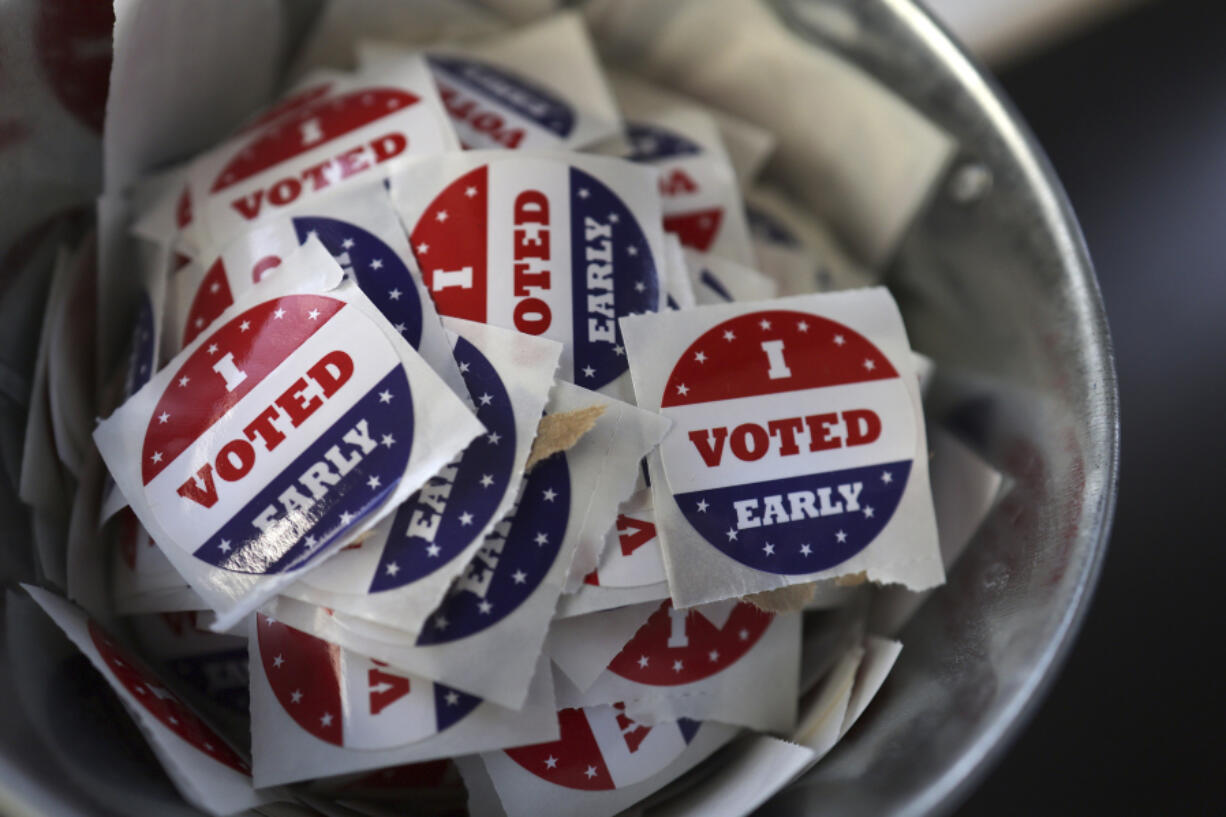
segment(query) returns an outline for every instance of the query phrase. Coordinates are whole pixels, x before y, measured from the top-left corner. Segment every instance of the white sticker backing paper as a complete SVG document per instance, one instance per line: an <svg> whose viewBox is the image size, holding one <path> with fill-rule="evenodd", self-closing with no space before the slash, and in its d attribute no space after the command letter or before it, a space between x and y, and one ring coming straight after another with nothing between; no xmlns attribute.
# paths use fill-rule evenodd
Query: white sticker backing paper
<svg viewBox="0 0 1226 817"><path fill-rule="evenodd" d="M643 408L658 409L675 423L651 459L655 516L674 603L683 607L864 571L870 581L928 588L943 581L930 488L921 402L905 331L894 300L884 288L876 288L740 305L709 306L665 316L637 316L623 319L636 393Z"/></svg>

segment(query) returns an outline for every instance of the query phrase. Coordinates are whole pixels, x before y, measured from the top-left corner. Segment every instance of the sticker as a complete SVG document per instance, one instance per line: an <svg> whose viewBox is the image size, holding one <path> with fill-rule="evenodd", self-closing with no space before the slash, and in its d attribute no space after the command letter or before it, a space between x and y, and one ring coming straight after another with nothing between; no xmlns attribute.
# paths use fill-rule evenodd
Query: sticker
<svg viewBox="0 0 1226 817"><path fill-rule="evenodd" d="M541 21L459 47L431 50L426 56L436 86L462 145L467 149L578 149L618 134L622 123L604 79L602 70L581 18L575 13L559 13ZM378 67L404 58L409 52L383 44L365 43L358 48L362 67Z"/></svg>
<svg viewBox="0 0 1226 817"><path fill-rule="evenodd" d="M94 436L111 472L144 525L182 575L219 615L218 627L225 630L280 587L293 581L293 574L370 527L416 489L479 432L481 425L350 281L336 286L342 273L318 241L311 241L286 260L291 272L253 289L97 429Z"/></svg>
<svg viewBox="0 0 1226 817"><path fill-rule="evenodd" d="M678 236L686 247L731 259L752 267L755 260L736 174L725 150L716 120L698 105L688 104L670 94L663 94L638 80L618 75L613 85L627 120L625 133L629 146L626 158L658 168L664 230Z"/></svg>
<svg viewBox="0 0 1226 817"><path fill-rule="evenodd" d="M432 303L423 286L406 237L382 183L359 185L330 197L292 209L291 217L274 219L242 235L208 265L202 276L200 266L184 287L188 294L181 306L182 345L188 345L243 294L281 267L283 259L311 237L318 239L347 274L393 326L459 396L468 397L451 350Z"/></svg>
<svg viewBox="0 0 1226 817"><path fill-rule="evenodd" d="M251 626L250 645L253 680L252 736L255 777L260 786L289 782L451 756L553 738L558 734L549 674L543 661L520 712L501 708L459 691L403 672L290 627L265 615L257 615Z"/></svg>
<svg viewBox="0 0 1226 817"><path fill-rule="evenodd" d="M412 673L447 684L511 708L520 707L571 563L581 553L594 560L613 521L619 500L632 491L642 456L655 445L663 431L662 421L648 413L570 384L558 383L547 411L568 411L602 403L607 409L592 428L571 448L540 461L525 479L515 509L498 523L419 632L410 632L280 597L269 612L290 625Z"/></svg>
<svg viewBox="0 0 1226 817"><path fill-rule="evenodd" d="M656 514L673 600L682 607L867 569L870 578L922 587L941 582L918 389L902 324L893 300L883 288L780 300L768 304L711 306L676 314L668 323L645 317L624 320L637 390L644 407L657 407L675 423L651 462Z"/></svg>
<svg viewBox="0 0 1226 817"><path fill-rule="evenodd" d="M143 733L179 791L191 803L213 814L228 814L280 799L281 792L258 792L253 789L250 767L219 734L197 716L141 662L130 655L79 608L58 596L33 586L23 585L31 596L86 656L112 687L142 727Z"/></svg>
<svg viewBox="0 0 1226 817"><path fill-rule="evenodd" d="M582 692L563 678L558 685L559 706L587 706L623 702L629 715L648 724L682 718L712 719L767 731L788 731L795 725L799 678L800 642L800 614L769 614L748 603L730 600L687 610L675 609L670 601L663 601L590 686Z"/></svg>
<svg viewBox="0 0 1226 817"><path fill-rule="evenodd" d="M687 249L685 255L687 272L693 287L697 303L701 305L768 300L777 296L779 287L776 281L750 268L724 258Z"/></svg>
<svg viewBox="0 0 1226 817"><path fill-rule="evenodd" d="M658 227L660 217L652 173L619 160L580 155L475 151L412 164L392 177L392 197L406 225L427 287L440 314L496 325L564 343L560 376L586 388L629 396L628 383L618 382L628 369L617 317L661 308L664 242Z"/></svg>
<svg viewBox="0 0 1226 817"><path fill-rule="evenodd" d="M558 343L467 321L447 319L447 327L457 333L454 352L479 418L487 430L373 530L370 537L343 550L326 565L304 576L286 595L411 632L419 632L425 619L442 601L455 580L480 581L461 577L497 523L510 511L519 492L523 471L551 386L561 349ZM537 550L545 570L555 554ZM535 574L540 566L529 564L523 568ZM564 475L558 483L569 485Z"/></svg>
<svg viewBox="0 0 1226 817"><path fill-rule="evenodd" d="M221 247L260 220L335 191L351 179L370 180L383 177L407 157L442 153L459 147L427 69L421 60L405 59L383 71L337 78L323 95L297 98L281 115L239 135L197 160L189 170L192 215L202 240Z"/></svg>
<svg viewBox="0 0 1226 817"><path fill-rule="evenodd" d="M546 813L563 817L609 817L647 796L703 760L735 735L737 729L723 724L686 721L651 726L637 723L616 705L582 709L564 709L557 714L561 735L558 740L480 756L507 817L524 817ZM470 798L469 809L475 817L498 812L476 798Z"/></svg>

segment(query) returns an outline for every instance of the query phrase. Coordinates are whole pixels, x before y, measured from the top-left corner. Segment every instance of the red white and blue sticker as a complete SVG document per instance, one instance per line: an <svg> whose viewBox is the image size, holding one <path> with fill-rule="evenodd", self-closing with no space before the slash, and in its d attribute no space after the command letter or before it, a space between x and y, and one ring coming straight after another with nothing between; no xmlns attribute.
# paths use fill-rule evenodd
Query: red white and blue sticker
<svg viewBox="0 0 1226 817"><path fill-rule="evenodd" d="M725 724L687 720L652 725L635 721L621 706L603 706L580 709L563 709L556 714L562 736L557 740L480 756L500 801L499 812L483 801L484 788L470 785L470 812L477 816L502 812L511 817L528 817L545 813L565 817L610 817L635 803L684 773L731 739L737 730Z"/></svg>
<svg viewBox="0 0 1226 817"><path fill-rule="evenodd" d="M323 94L293 97L272 110L278 114L262 125L246 131L198 161L189 173L194 221L201 222L201 235L215 246L222 246L261 219L334 191L351 180L370 180L384 177L393 165L411 155L430 155L459 147L449 121L440 104L427 68L421 60L401 60L384 72L335 79Z"/></svg>
<svg viewBox="0 0 1226 817"><path fill-rule="evenodd" d="M671 328L627 322L636 389L647 400L659 400L660 411L674 423L658 452L665 480L654 479L656 507L674 601L686 605L719 599L713 586L694 597L678 589L678 576L689 557L673 551L683 538L697 542L760 574L795 577L820 573L847 563L877 540L903 503L921 444L918 395L896 307L883 290L862 290L852 293L781 300L774 309L763 304L702 308L678 315ZM729 571L723 585L724 598L778 586ZM668 354L662 361L661 332L671 334ZM924 525L909 534L926 540L930 531ZM930 517L931 496L916 496L915 505L927 504ZM695 570L693 579L710 582L706 570ZM849 320L839 320L839 306L846 306Z"/></svg>
<svg viewBox="0 0 1226 817"><path fill-rule="evenodd" d="M261 785L309 779L461 754L555 736L548 673L544 672L521 712L497 708L463 692L399 670L296 629L265 615L254 617L250 644L253 678L253 751L256 780Z"/></svg>
<svg viewBox="0 0 1226 817"><path fill-rule="evenodd" d="M653 173L620 160L586 156L473 152L415 164L392 176L393 198L411 234L412 243L427 287L440 314L501 326L563 342L562 376L585 388L601 389L615 383L628 369L617 318L660 309L662 297L662 244L659 206Z"/></svg>
<svg viewBox="0 0 1226 817"><path fill-rule="evenodd" d="M496 543L506 542L507 532L494 527L513 507L539 419L547 401L561 349L558 343L480 324L448 318L448 327L457 333L454 355L485 431L376 528L370 537L348 548L286 592L293 597L410 631L418 631L458 578L460 587L484 587L491 579L474 580L469 576L474 564L490 559ZM530 592L541 578L532 571L536 581L529 583L521 576L515 586ZM543 567L547 570L561 541L560 534ZM488 610L479 620L491 623ZM500 599L501 610L514 609ZM453 634L465 629L457 624Z"/></svg>

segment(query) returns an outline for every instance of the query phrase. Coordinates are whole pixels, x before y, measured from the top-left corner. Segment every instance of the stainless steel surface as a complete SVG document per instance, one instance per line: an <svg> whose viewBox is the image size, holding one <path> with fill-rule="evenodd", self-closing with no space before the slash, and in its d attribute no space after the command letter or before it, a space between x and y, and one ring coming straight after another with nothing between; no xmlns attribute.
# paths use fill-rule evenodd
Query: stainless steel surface
<svg viewBox="0 0 1226 817"><path fill-rule="evenodd" d="M764 808L769 814L922 814L949 811L993 762L1033 710L1073 640L1098 574L1114 504L1118 446L1118 407L1109 338L1095 280L1074 218L1041 152L996 90L921 8L906 0L778 0L774 4L795 29L847 55L893 88L954 135L963 148L947 179L909 233L889 272L915 346L938 360L937 409L1017 481L1015 492L993 515L943 588L903 633L905 651L880 696L842 745L815 770ZM51 660L63 646L45 630L36 639L21 606L7 601L0 656L0 811L36 814L132 813L138 801L159 802L169 785L136 748L130 726L88 715L117 707L94 673L80 663ZM42 197L89 202L89 181L14 166L9 151L1 152L0 259L12 237L36 223L31 211ZM21 439L33 344L28 339L37 320L0 327L27 340L0 349L4 388L0 390L0 441ZM29 522L16 500L11 467L0 470L0 513L10 550L30 543ZM0 269L0 314L31 317L45 289ZM28 25L35 2L0 0L0 26L11 32ZM0 556L0 574L6 581L30 575L29 558ZM25 108L57 101L33 98L41 86L9 82L0 92L22 94ZM116 801L115 790L131 792L131 809Z"/></svg>

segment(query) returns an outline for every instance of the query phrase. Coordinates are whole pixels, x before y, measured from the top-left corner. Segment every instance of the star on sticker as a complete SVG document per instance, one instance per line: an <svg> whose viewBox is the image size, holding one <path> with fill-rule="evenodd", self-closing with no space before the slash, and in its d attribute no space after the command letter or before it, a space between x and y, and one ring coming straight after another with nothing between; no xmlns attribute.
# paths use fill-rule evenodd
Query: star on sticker
<svg viewBox="0 0 1226 817"><path fill-rule="evenodd" d="M169 723L173 725L177 725L178 723L178 719L171 715L168 719Z"/></svg>
<svg viewBox="0 0 1226 817"><path fill-rule="evenodd" d="M881 474L881 479L884 484L891 484L893 479L891 472L886 471Z"/></svg>
<svg viewBox="0 0 1226 817"><path fill-rule="evenodd" d="M723 333L723 338L727 341L731 341L735 339L735 334L730 330L725 330Z"/></svg>
<svg viewBox="0 0 1226 817"><path fill-rule="evenodd" d="M557 493L551 488L545 490L542 494L545 501L553 502L555 500Z"/></svg>
<svg viewBox="0 0 1226 817"><path fill-rule="evenodd" d="M326 727L331 725L333 717L330 713L325 713L320 719L321 726Z"/></svg>
<svg viewBox="0 0 1226 817"><path fill-rule="evenodd" d="M645 284L641 281L635 283L634 287L636 291L640 293L644 292L646 288Z"/></svg>
<svg viewBox="0 0 1226 817"><path fill-rule="evenodd" d="M672 666L673 672L680 672L683 668L683 662L680 660L675 660Z"/></svg>
<svg viewBox="0 0 1226 817"><path fill-rule="evenodd" d="M481 487L486 488L491 487L494 481L492 475L486 474L481 477L480 481Z"/></svg>
<svg viewBox="0 0 1226 817"><path fill-rule="evenodd" d="M595 371L593 367L589 366L585 366L582 370L585 377L594 377Z"/></svg>
<svg viewBox="0 0 1226 817"><path fill-rule="evenodd" d="M347 238L343 240L342 245L341 245L343 249L351 249L354 245L354 240L351 238Z"/></svg>
<svg viewBox="0 0 1226 817"><path fill-rule="evenodd" d="M797 325L798 330L803 333L808 331L809 325L807 322L802 320Z"/></svg>
<svg viewBox="0 0 1226 817"><path fill-rule="evenodd" d="M195 325L198 329L204 325L204 321L202 317L197 317L194 322Z"/></svg>
<svg viewBox="0 0 1226 817"><path fill-rule="evenodd" d="M624 356L625 352L623 345L616 345L613 350L616 355L620 356Z"/></svg>
<svg viewBox="0 0 1226 817"><path fill-rule="evenodd" d="M684 396L688 394L689 388L684 384L679 384L676 389L678 393Z"/></svg>
<svg viewBox="0 0 1226 817"><path fill-rule="evenodd" d="M584 773L587 778L591 779L597 775L597 770L595 766L589 765L586 769Z"/></svg>
<svg viewBox="0 0 1226 817"><path fill-rule="evenodd" d="M700 363L705 363L707 357L704 352L698 351L695 355L695 360Z"/></svg>
<svg viewBox="0 0 1226 817"><path fill-rule="evenodd" d="M395 440L392 434L384 434L381 438L381 444L389 448L395 444Z"/></svg>
<svg viewBox="0 0 1226 817"><path fill-rule="evenodd" d="M448 219L448 212L444 210L440 211L436 214L436 219L439 223L444 222Z"/></svg>
<svg viewBox="0 0 1226 817"><path fill-rule="evenodd" d="M474 186L468 186L465 191L465 197L471 198L477 195L477 188Z"/></svg>
<svg viewBox="0 0 1226 817"><path fill-rule="evenodd" d="M210 354L215 354L218 350L218 345L215 343L213 343L208 346L207 351Z"/></svg>
<svg viewBox="0 0 1226 817"><path fill-rule="evenodd" d="M373 270L380 270L383 265L382 259L376 259L371 260L370 267Z"/></svg>
<svg viewBox="0 0 1226 817"><path fill-rule="evenodd" d="M250 321L244 320L240 325L240 331L245 332L250 329Z"/></svg>
<svg viewBox="0 0 1226 817"><path fill-rule="evenodd" d="M445 616L440 615L435 618L435 625L437 629L444 630L447 628L449 623Z"/></svg>
<svg viewBox="0 0 1226 817"><path fill-rule="evenodd" d="M841 530L836 533L836 538L839 543L842 543L846 541L846 533Z"/></svg>
<svg viewBox="0 0 1226 817"><path fill-rule="evenodd" d="M391 562L386 565L385 570L387 575L392 576L396 576L399 571L399 565L395 562Z"/></svg>
<svg viewBox="0 0 1226 817"><path fill-rule="evenodd" d="M459 519L462 526L468 526L472 524L473 520L473 516L470 512L465 512L460 515Z"/></svg>
<svg viewBox="0 0 1226 817"><path fill-rule="evenodd" d="M479 397L480 405L485 406L490 405L492 401L493 397L488 393L484 393Z"/></svg>
<svg viewBox="0 0 1226 817"><path fill-rule="evenodd" d="M518 570L512 575L513 581L517 584L525 584L527 576L522 570Z"/></svg>
<svg viewBox="0 0 1226 817"><path fill-rule="evenodd" d="M500 442L501 438L500 434L496 432L491 432L487 437L488 442L491 444L496 445Z"/></svg>
<svg viewBox="0 0 1226 817"><path fill-rule="evenodd" d="M311 320L317 320L321 312L317 309L313 309L308 312L308 318Z"/></svg>
<svg viewBox="0 0 1226 817"><path fill-rule="evenodd" d="M480 613L488 615L492 612L492 604L486 600L482 600L478 606Z"/></svg>
<svg viewBox="0 0 1226 817"><path fill-rule="evenodd" d="M213 282L209 288L210 293L214 293L218 292L220 288L220 284L217 282Z"/></svg>
<svg viewBox="0 0 1226 817"><path fill-rule="evenodd" d="M379 399L380 403L386 404L391 402L392 398L392 394L387 389L379 393Z"/></svg>
<svg viewBox="0 0 1226 817"><path fill-rule="evenodd" d="M435 558L439 556L441 551L440 547L434 544L432 544L427 547L427 555L432 558Z"/></svg>
<svg viewBox="0 0 1226 817"><path fill-rule="evenodd" d="M639 658L637 663L640 668L645 668L649 665L649 660L647 656L644 655Z"/></svg>
<svg viewBox="0 0 1226 817"><path fill-rule="evenodd" d="M582 187L578 192L579 198L588 198L590 194L588 189Z"/></svg>
<svg viewBox="0 0 1226 817"><path fill-rule="evenodd" d="M308 550L315 547L317 543L317 539L313 536L307 536L304 542Z"/></svg>
<svg viewBox="0 0 1226 817"><path fill-rule="evenodd" d="M874 510L871 505L864 508L864 518L874 518Z"/></svg>
<svg viewBox="0 0 1226 817"><path fill-rule="evenodd" d="M727 532L727 536L730 541L734 541L737 540L737 530L730 528Z"/></svg>
<svg viewBox="0 0 1226 817"><path fill-rule="evenodd" d="M802 544L800 549L800 553L804 556L808 557L813 552L809 544Z"/></svg>
<svg viewBox="0 0 1226 817"><path fill-rule="evenodd" d="M394 288L388 292L388 296L392 301L399 300L402 294L398 288Z"/></svg>
<svg viewBox="0 0 1226 817"><path fill-rule="evenodd" d="M163 458L162 452L158 451L159 452L154 452L151 456L151 461L156 464L161 462Z"/></svg>
<svg viewBox="0 0 1226 817"><path fill-rule="evenodd" d="M407 326L403 323L397 323L393 326L399 333L403 333L407 331Z"/></svg>
<svg viewBox="0 0 1226 817"><path fill-rule="evenodd" d="M840 333L839 335L835 335L833 340L836 345L841 346L845 344L845 338Z"/></svg>
<svg viewBox="0 0 1226 817"><path fill-rule="evenodd" d="M742 628L738 633L738 638L743 641L749 639L749 633L747 629Z"/></svg>
<svg viewBox="0 0 1226 817"><path fill-rule="evenodd" d="M376 489L380 487L381 482L378 476L373 476L373 474L367 482L368 487L372 489Z"/></svg>
<svg viewBox="0 0 1226 817"><path fill-rule="evenodd" d="M285 660L283 654L279 654L274 657L273 664L274 668L280 668L284 664Z"/></svg>
<svg viewBox="0 0 1226 817"><path fill-rule="evenodd" d="M875 368L875 364L873 360L869 359L865 359L863 365L866 370L871 371Z"/></svg>
<svg viewBox="0 0 1226 817"><path fill-rule="evenodd" d="M619 223L619 216L615 213L610 213L608 217L609 222L615 224Z"/></svg>
<svg viewBox="0 0 1226 817"><path fill-rule="evenodd" d="M535 543L539 546L542 546L548 544L548 537L542 532L538 532L534 539Z"/></svg>
<svg viewBox="0 0 1226 817"><path fill-rule="evenodd" d="M709 654L709 660L714 662L719 660L719 652L716 650L712 650Z"/></svg>
<svg viewBox="0 0 1226 817"><path fill-rule="evenodd" d="M178 383L180 387L186 387L190 381L190 377L184 376L179 379Z"/></svg>
<svg viewBox="0 0 1226 817"><path fill-rule="evenodd" d="M278 308L274 313L274 318L279 320L283 318L285 314L285 310L282 308Z"/></svg>
<svg viewBox="0 0 1226 817"><path fill-rule="evenodd" d="M766 543L763 549L765 555L773 555L775 551L775 546L770 543Z"/></svg>
<svg viewBox="0 0 1226 817"><path fill-rule="evenodd" d="M354 515L347 511L340 514L340 524L343 526L347 526L353 521Z"/></svg>
<svg viewBox="0 0 1226 817"><path fill-rule="evenodd" d="M219 544L219 548L221 552L226 553L230 552L231 548L231 544L229 540L223 539Z"/></svg>
<svg viewBox="0 0 1226 817"><path fill-rule="evenodd" d="M700 512L705 513L710 505L704 498L697 503L697 510Z"/></svg>
<svg viewBox="0 0 1226 817"><path fill-rule="evenodd" d="M417 253L421 255L428 253L429 249L429 244L422 241L417 247Z"/></svg>
<svg viewBox="0 0 1226 817"><path fill-rule="evenodd" d="M459 701L459 696L457 692L453 691L449 691L444 697L447 706L453 706L458 705Z"/></svg>
<svg viewBox="0 0 1226 817"><path fill-rule="evenodd" d="M459 362L459 371L463 374L469 372L470 366L469 362Z"/></svg>
<svg viewBox="0 0 1226 817"><path fill-rule="evenodd" d="M627 249L627 253L631 256L637 256L638 252L638 247L631 245Z"/></svg>
<svg viewBox="0 0 1226 817"><path fill-rule="evenodd" d="M759 322L759 326L764 330L768 330L771 328L771 324L769 320L764 319Z"/></svg>
<svg viewBox="0 0 1226 817"><path fill-rule="evenodd" d="M552 755L545 759L545 763L547 768L552 769L556 768L557 764L557 758Z"/></svg>

